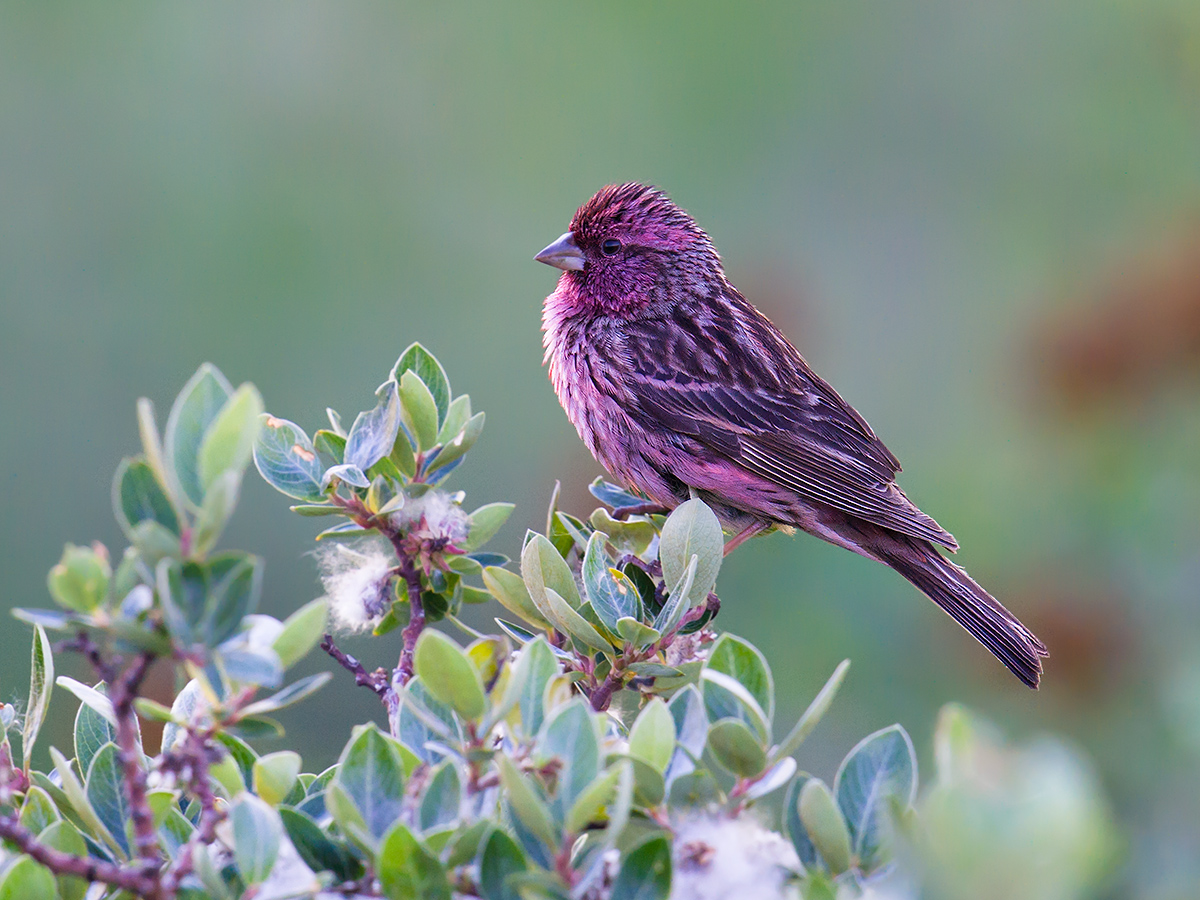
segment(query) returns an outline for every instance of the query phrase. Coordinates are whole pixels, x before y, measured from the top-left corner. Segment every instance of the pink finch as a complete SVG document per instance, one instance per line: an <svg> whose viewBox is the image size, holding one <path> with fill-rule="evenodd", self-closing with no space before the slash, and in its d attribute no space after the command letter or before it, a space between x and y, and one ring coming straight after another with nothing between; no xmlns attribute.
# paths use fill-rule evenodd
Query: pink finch
<svg viewBox="0 0 1200 900"><path fill-rule="evenodd" d="M671 509L694 493L712 508L734 536L726 550L772 526L792 526L891 567L929 597L987 647L1026 685L1037 687L1047 648L1014 616L936 548L957 549L956 540L907 498L893 480L901 467L863 418L808 366L790 342L728 282L714 244L688 214L657 189L630 183L605 187L575 213L568 231L535 258L564 271L544 307L544 342L553 386L570 420L599 462L613 475L660 507Z"/></svg>

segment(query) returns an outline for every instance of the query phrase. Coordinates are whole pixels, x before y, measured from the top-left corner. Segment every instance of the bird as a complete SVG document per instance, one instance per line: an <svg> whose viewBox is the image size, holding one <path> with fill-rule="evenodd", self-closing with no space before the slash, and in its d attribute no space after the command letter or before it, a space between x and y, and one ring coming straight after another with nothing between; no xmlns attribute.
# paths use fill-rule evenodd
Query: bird
<svg viewBox="0 0 1200 900"><path fill-rule="evenodd" d="M714 243L692 217L655 186L631 182L604 187L574 213L568 230L533 258L563 271L543 307L543 340L551 383L569 419L598 462L620 482L649 501L626 512L669 511L693 496L705 501L731 535L725 553L752 536L778 528L797 529L893 568L990 650L1025 685L1037 689L1048 649L1024 624L940 551L957 552L956 539L910 500L895 482L901 465L858 412L813 371L786 336L729 282Z"/></svg>

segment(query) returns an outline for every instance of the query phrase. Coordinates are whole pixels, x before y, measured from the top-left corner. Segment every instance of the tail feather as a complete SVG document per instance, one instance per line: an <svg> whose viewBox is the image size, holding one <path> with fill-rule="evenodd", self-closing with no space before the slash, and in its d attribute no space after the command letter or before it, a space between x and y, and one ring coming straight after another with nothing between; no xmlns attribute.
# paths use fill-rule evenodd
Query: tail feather
<svg viewBox="0 0 1200 900"><path fill-rule="evenodd" d="M1046 646L1010 612L968 576L966 571L947 560L930 543L890 534L886 540L871 548L873 554L911 582L982 643L1015 675L1029 687L1037 689L1042 672L1041 659L1048 656Z"/></svg>

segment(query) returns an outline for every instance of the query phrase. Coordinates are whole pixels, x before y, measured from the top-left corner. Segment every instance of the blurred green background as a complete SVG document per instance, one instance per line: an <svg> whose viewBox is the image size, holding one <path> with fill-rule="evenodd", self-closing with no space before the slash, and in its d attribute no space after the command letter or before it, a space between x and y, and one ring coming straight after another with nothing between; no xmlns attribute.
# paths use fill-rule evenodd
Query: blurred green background
<svg viewBox="0 0 1200 900"><path fill-rule="evenodd" d="M1022 738L1052 728L1076 740L1097 763L1128 842L1111 896L1182 898L1200 894L1200 17L1195 0L1059 0L1004 3L524 3L163 5L5 3L0 8L0 450L7 512L0 521L2 604L46 605L44 578L65 540L123 546L109 508L108 482L120 456L137 451L133 399L146 394L164 408L201 360L259 386L271 411L315 429L327 404L353 415L410 340L425 342L489 419L482 442L450 483L468 491L468 507L505 498L519 509L494 546L515 555L524 527L540 527L554 479L564 480L566 509L585 515L593 506L583 487L599 471L559 408L540 364L540 308L556 274L530 260L600 185L634 178L659 184L695 215L721 248L731 279L773 318L906 463L904 489L961 540L960 562L1027 621L1052 648L1042 692L1024 691L987 653L892 572L806 537L770 536L737 551L722 573L723 625L762 647L794 716L841 658L855 660L843 695L801 760L824 777L859 735L898 719L913 733L926 765L935 710L962 699ZM227 541L267 559L266 611L281 616L319 593L310 549L315 528L252 474ZM351 724L381 713L372 696L340 678L286 721L310 771L331 763ZM29 629L12 621L0 633L6 701L24 694ZM393 646L350 641L371 666L392 661ZM66 743L70 703L60 703L51 740Z"/></svg>

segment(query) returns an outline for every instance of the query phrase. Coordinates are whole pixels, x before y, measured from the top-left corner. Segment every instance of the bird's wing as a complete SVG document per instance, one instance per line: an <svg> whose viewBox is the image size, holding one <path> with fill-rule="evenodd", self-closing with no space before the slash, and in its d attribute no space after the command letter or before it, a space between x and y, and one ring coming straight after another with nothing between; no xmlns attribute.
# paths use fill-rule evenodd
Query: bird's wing
<svg viewBox="0 0 1200 900"><path fill-rule="evenodd" d="M767 389L742 383L697 379L683 373L643 371L625 385L631 394L630 414L647 426L664 426L692 437L752 473L791 490L805 500L819 502L909 536L932 541L953 550L958 547L952 536L916 507L893 482L900 465L860 417L832 388L808 371L803 372L803 387Z"/></svg>

